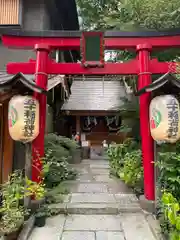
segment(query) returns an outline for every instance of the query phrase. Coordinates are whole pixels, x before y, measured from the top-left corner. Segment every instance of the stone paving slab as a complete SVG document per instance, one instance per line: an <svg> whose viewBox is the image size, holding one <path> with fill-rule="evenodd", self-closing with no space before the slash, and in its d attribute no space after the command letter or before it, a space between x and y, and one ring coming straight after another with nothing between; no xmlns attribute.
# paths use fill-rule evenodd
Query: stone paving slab
<svg viewBox="0 0 180 240"><path fill-rule="evenodd" d="M120 181L114 181L107 183L108 187L108 192L111 193L115 194L118 193L132 193L132 189L128 188L125 184L125 183L119 180Z"/></svg>
<svg viewBox="0 0 180 240"><path fill-rule="evenodd" d="M133 214L129 213L131 214L123 214L122 216L123 222L122 220L122 225L125 235L125 239L128 240L157 240L154 236L145 218L144 214L140 214L136 213L137 214Z"/></svg>
<svg viewBox="0 0 180 240"><path fill-rule="evenodd" d="M113 179L108 175L96 175L92 177L94 178L94 180L98 182L102 182L106 183L112 181L114 181L114 179Z"/></svg>
<svg viewBox="0 0 180 240"><path fill-rule="evenodd" d="M63 234L61 240L96 240L95 237L95 232L86 232L82 231L84 232L80 231L67 231L63 232Z"/></svg>
<svg viewBox="0 0 180 240"><path fill-rule="evenodd" d="M86 182L90 182L94 180L93 177L93 176L85 174L80 174L79 176L78 174L76 181L78 181L83 182L81 181Z"/></svg>
<svg viewBox="0 0 180 240"><path fill-rule="evenodd" d="M109 175L109 169L101 168L91 168L91 171L93 175Z"/></svg>
<svg viewBox="0 0 180 240"><path fill-rule="evenodd" d="M88 174L89 172L89 168L90 168L88 164L71 164L70 166L80 173L81 174Z"/></svg>
<svg viewBox="0 0 180 240"><path fill-rule="evenodd" d="M84 159L83 161L82 159L82 164L97 164L95 165L99 164L104 165L109 165L109 161L103 160L98 160Z"/></svg>
<svg viewBox="0 0 180 240"><path fill-rule="evenodd" d="M106 184L102 183L80 183L78 187L77 192L82 193L104 193L108 192L108 189Z"/></svg>
<svg viewBox="0 0 180 240"><path fill-rule="evenodd" d="M108 169L109 171L110 166L107 164L103 164L105 163L101 164L90 164L90 168L93 169Z"/></svg>
<svg viewBox="0 0 180 240"><path fill-rule="evenodd" d="M28 240L59 240L61 235L62 235L63 229L65 222L65 216L63 215L59 215L54 217L46 219L46 225L44 227L38 228L34 228L34 229L31 235Z"/></svg>
<svg viewBox="0 0 180 240"><path fill-rule="evenodd" d="M122 232L111 232L99 231L101 232L96 232L96 240L125 240L124 235L124 233Z"/></svg>
<svg viewBox="0 0 180 240"><path fill-rule="evenodd" d="M69 215L66 220L64 228L65 231L122 231L121 222L122 220L120 216L118 215Z"/></svg>
<svg viewBox="0 0 180 240"><path fill-rule="evenodd" d="M119 194L114 194L114 196L117 202L122 203L127 203L125 204L132 203L138 203L139 205L139 201L135 194L129 194L117 193Z"/></svg>

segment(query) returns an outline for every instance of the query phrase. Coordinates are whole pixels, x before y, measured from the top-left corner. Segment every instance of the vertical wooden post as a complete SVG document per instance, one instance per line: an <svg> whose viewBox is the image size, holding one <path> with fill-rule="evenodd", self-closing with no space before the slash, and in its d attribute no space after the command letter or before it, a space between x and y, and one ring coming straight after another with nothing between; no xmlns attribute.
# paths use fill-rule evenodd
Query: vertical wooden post
<svg viewBox="0 0 180 240"><path fill-rule="evenodd" d="M2 171L3 163L3 106L0 102L0 185L2 182L2 175L3 169Z"/></svg>
<svg viewBox="0 0 180 240"><path fill-rule="evenodd" d="M81 133L80 122L80 116L78 114L76 117L76 134L78 131L80 135L81 134L80 131Z"/></svg>
<svg viewBox="0 0 180 240"><path fill-rule="evenodd" d="M143 158L144 174L144 193L147 200L151 200L154 201L155 199L155 191L154 170L154 143L150 133L149 118L149 106L151 99L151 93L146 93L141 96L140 97L140 126L141 134L142 154ZM152 83L151 77L151 73L149 72L150 52L152 48L150 45L146 44L141 44L137 46L139 65L139 70L138 89L141 89L148 85Z"/></svg>
<svg viewBox="0 0 180 240"><path fill-rule="evenodd" d="M32 154L31 143L26 143L25 146L25 176L29 179L31 179L32 167ZM24 204L25 208L29 208L30 202L30 197L25 197L24 200Z"/></svg>
<svg viewBox="0 0 180 240"><path fill-rule="evenodd" d="M8 125L8 107L9 101L7 101L3 103L3 152L2 169L3 167L2 176L2 182L3 182L7 181L8 177L12 172L13 164L13 153L14 143L11 137L10 137Z"/></svg>

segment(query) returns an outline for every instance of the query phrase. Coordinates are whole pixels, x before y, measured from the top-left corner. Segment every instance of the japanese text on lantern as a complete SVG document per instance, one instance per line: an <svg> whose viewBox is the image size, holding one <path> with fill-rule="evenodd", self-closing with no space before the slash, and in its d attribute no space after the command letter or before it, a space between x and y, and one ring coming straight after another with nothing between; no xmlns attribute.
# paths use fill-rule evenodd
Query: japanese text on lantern
<svg viewBox="0 0 180 240"><path fill-rule="evenodd" d="M178 134L179 115L178 113L179 107L177 102L175 98L174 100L173 98L169 100L167 104L167 108L169 109L168 116L168 138L174 138L174 137L176 138Z"/></svg>
<svg viewBox="0 0 180 240"><path fill-rule="evenodd" d="M35 125L35 117L36 107L36 103L34 99L25 99L24 104L24 130L23 128L24 137L32 137L34 133Z"/></svg>

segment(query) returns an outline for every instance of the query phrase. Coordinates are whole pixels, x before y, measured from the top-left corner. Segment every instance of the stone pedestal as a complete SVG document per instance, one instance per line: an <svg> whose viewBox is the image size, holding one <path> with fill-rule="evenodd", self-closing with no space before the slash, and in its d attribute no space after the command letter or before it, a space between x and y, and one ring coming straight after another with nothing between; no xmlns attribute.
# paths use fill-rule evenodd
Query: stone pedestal
<svg viewBox="0 0 180 240"><path fill-rule="evenodd" d="M77 164L81 163L82 159L82 150L80 147L78 148L74 151L72 153L72 157L70 161L71 164Z"/></svg>
<svg viewBox="0 0 180 240"><path fill-rule="evenodd" d="M90 157L90 147L82 147L82 159L89 159Z"/></svg>
<svg viewBox="0 0 180 240"><path fill-rule="evenodd" d="M151 213L155 213L155 202L150 200L147 200L144 195L141 195L139 199L139 202L142 209L146 211Z"/></svg>

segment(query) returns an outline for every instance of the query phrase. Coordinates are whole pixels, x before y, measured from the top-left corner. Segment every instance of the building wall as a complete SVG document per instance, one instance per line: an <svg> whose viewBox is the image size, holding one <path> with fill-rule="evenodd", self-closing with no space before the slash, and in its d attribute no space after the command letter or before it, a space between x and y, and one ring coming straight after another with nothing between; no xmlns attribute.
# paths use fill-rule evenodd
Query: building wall
<svg viewBox="0 0 180 240"><path fill-rule="evenodd" d="M49 30L50 26L50 22L49 17L48 10L46 6L46 0L24 0L23 2L22 21L22 25L25 30L31 30L29 31L35 30L33 31L44 30ZM54 0L50 0L52 1Z"/></svg>
<svg viewBox="0 0 180 240"><path fill-rule="evenodd" d="M4 47L0 41L0 71L5 70L6 68L6 64L9 62L21 62L28 61L29 58L31 58L35 57L35 53L33 51L29 50L21 50L9 49Z"/></svg>
<svg viewBox="0 0 180 240"><path fill-rule="evenodd" d="M50 24L49 14L45 3L46 0L21 0L22 8L22 16L21 14L22 20L22 28L25 30L33 31L44 30L49 30ZM21 62L28 61L29 58L35 58L35 54L34 51L30 50L22 50L8 49L3 46L1 42L0 43L0 70L5 70L7 62Z"/></svg>
<svg viewBox="0 0 180 240"><path fill-rule="evenodd" d="M0 0L0 24L6 25L7 24L19 24L19 22L20 4L19 4L21 0Z"/></svg>

